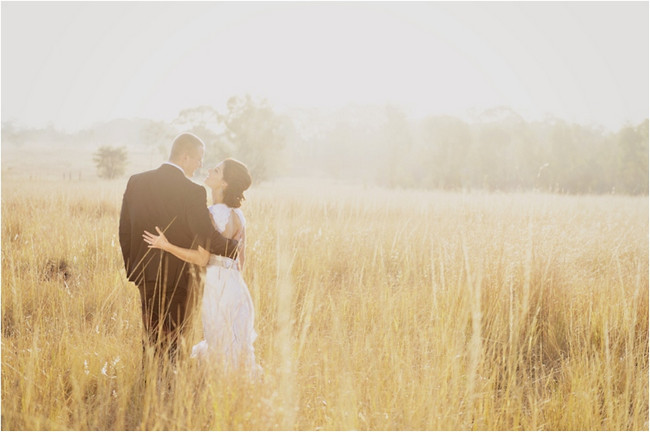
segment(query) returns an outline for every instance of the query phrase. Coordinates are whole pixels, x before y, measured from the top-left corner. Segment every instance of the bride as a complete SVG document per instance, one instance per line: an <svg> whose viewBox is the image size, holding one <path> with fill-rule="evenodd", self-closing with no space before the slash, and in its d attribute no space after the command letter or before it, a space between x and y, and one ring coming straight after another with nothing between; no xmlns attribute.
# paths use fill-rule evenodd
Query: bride
<svg viewBox="0 0 650 432"><path fill-rule="evenodd" d="M209 171L205 184L212 189L213 204L209 210L216 228L227 238L239 240L238 256L236 260L211 254L200 246L198 250L181 248L170 243L160 229L156 227L158 236L145 231L143 238L149 244L149 248L158 248L166 251L185 261L201 266L206 266L205 285L202 301L202 320L204 339L192 348L192 356L222 362L225 370L246 369L253 375L257 375L262 369L256 364L253 343L257 335L254 329L254 309L248 288L241 275L245 261L245 218L239 207L244 198L243 193L251 184L252 180L247 167L241 162L228 158Z"/></svg>

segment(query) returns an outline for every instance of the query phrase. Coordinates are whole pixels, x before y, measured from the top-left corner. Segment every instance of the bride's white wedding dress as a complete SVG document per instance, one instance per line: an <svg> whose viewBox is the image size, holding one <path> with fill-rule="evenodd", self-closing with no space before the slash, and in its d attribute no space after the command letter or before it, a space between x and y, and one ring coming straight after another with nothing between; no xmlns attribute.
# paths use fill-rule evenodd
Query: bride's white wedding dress
<svg viewBox="0 0 650 432"><path fill-rule="evenodd" d="M256 362L253 344L257 336L254 327L254 308L248 288L240 273L238 261L212 254L206 269L204 290L201 308L204 339L192 348L192 357L196 357L222 363L227 370L236 370L243 367L253 375L257 375L262 370ZM208 207L218 230L223 233L232 213L238 216L245 227L245 219L240 209L232 209L224 204L216 204Z"/></svg>

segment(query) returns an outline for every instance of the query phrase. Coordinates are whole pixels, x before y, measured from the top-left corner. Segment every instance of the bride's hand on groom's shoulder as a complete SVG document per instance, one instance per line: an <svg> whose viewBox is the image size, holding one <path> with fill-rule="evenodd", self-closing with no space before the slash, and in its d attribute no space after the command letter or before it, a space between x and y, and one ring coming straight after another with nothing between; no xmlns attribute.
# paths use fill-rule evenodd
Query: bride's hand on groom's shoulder
<svg viewBox="0 0 650 432"><path fill-rule="evenodd" d="M171 244L169 242L164 234L160 229L160 228L156 226L156 230L158 233L158 235L155 235L145 230L143 236L144 241L149 244L148 248L155 248L164 249Z"/></svg>

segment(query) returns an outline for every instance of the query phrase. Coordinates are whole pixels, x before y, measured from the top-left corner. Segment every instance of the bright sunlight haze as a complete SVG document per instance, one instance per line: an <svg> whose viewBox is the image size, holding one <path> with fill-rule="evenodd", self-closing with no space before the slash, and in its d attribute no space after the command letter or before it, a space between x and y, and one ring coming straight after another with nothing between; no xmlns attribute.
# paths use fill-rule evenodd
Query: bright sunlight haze
<svg viewBox="0 0 650 432"><path fill-rule="evenodd" d="M393 103L415 116L444 114L462 116L469 112L499 106L508 106L530 121L551 115L582 124L595 124L615 131L627 122L636 124L648 117L648 6L646 2L545 3L438 2L394 3L390 2L220 3L120 3L21 3L2 4L2 120L28 126L52 125L70 132L116 118L147 118L170 121L183 109L204 104L221 108L229 96L247 93L267 99L275 109L342 106L348 103L377 104Z"/></svg>

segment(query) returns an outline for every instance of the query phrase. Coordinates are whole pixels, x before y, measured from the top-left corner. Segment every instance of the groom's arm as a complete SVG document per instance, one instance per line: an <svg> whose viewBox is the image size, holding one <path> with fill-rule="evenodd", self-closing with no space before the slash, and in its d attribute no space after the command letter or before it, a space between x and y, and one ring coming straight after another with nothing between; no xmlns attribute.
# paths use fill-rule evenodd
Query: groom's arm
<svg viewBox="0 0 650 432"><path fill-rule="evenodd" d="M211 217L206 205L206 192L204 188L200 186L196 190L196 195L191 197L187 210L188 223L191 231L198 239L199 244L212 254L224 256L232 258L236 258L238 241L226 238L214 228Z"/></svg>

